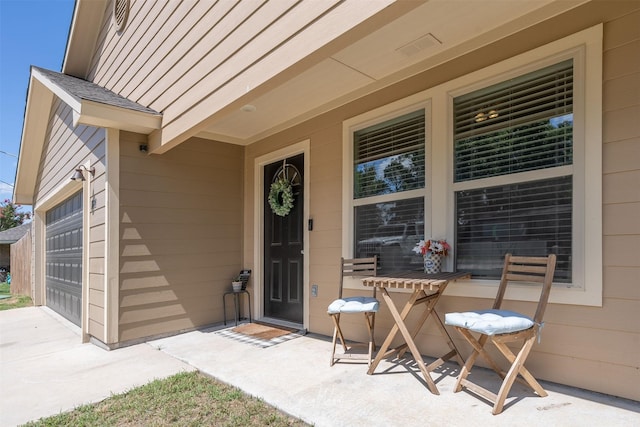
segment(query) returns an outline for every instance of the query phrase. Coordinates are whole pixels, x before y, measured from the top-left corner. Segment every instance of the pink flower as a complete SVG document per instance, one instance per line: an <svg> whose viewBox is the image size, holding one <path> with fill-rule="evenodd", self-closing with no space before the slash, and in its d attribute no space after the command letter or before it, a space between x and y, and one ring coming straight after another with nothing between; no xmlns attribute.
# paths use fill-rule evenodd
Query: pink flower
<svg viewBox="0 0 640 427"><path fill-rule="evenodd" d="M416 245L412 250L418 254L425 255L429 252L440 255L447 256L451 248L449 244L444 239L442 240L428 239L430 240L422 240L416 244Z"/></svg>

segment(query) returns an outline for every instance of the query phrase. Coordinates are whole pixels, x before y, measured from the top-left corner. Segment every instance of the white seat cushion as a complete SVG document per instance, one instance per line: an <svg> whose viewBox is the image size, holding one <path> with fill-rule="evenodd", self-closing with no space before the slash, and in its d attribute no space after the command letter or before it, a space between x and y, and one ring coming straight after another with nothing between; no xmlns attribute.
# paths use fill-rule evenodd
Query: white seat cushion
<svg viewBox="0 0 640 427"><path fill-rule="evenodd" d="M348 297L350 298L337 299L330 304L328 308L328 314L347 313L354 313L377 312L379 308L379 301L372 297Z"/></svg>
<svg viewBox="0 0 640 427"><path fill-rule="evenodd" d="M534 321L530 318L519 313L506 310L497 310L492 309L458 313L449 313L445 314L445 324L468 329L472 331L487 335L491 335L515 332L525 330L530 328L534 325Z"/></svg>

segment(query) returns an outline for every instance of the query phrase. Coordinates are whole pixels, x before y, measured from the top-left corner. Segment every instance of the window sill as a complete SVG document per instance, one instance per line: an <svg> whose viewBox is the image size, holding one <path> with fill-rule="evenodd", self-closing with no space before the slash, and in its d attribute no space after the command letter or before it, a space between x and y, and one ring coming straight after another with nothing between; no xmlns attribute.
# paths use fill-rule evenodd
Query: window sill
<svg viewBox="0 0 640 427"><path fill-rule="evenodd" d="M583 287L579 287L571 284L553 284L550 296L549 303L562 304L592 306L602 307L602 296L601 292L592 291L590 292ZM447 296L453 296L475 298L486 298L491 299L495 298L498 289L499 281L470 279L472 280L461 280L451 283L443 294ZM511 285L506 292L505 299L510 300L538 302L540 295L540 287L535 285L528 286L524 285Z"/></svg>

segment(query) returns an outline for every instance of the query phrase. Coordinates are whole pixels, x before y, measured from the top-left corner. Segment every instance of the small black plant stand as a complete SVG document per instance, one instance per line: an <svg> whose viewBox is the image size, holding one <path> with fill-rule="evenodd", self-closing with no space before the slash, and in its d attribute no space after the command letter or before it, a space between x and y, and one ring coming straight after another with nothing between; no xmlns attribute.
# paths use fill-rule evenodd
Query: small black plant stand
<svg viewBox="0 0 640 427"><path fill-rule="evenodd" d="M235 292L233 291L223 293L223 303L224 325L228 324L227 323L226 308L226 299L227 295L233 295L234 299L234 303L235 317L234 315L235 322L235 326L237 326L240 319L240 294L246 294L247 296L249 308L249 321L251 324L251 298L250 293L246 290L240 290L242 291Z"/></svg>

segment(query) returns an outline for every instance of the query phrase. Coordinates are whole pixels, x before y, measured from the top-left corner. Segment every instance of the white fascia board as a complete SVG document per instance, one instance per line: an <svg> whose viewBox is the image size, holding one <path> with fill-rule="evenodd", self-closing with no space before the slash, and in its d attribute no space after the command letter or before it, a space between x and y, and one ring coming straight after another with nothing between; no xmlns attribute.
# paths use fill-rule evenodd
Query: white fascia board
<svg viewBox="0 0 640 427"><path fill-rule="evenodd" d="M119 129L144 134L148 134L157 129L160 129L162 122L162 116L158 114L147 113L86 100L81 100L79 111L74 109L73 122L74 126L81 124L90 126Z"/></svg>
<svg viewBox="0 0 640 427"><path fill-rule="evenodd" d="M81 124L84 125L106 128L112 128L145 134L148 134L161 127L162 116L158 114L147 113L88 100L77 97L67 91L52 81L37 70L33 70L32 75L73 110L73 125L77 126Z"/></svg>
<svg viewBox="0 0 640 427"><path fill-rule="evenodd" d="M30 78L21 139L13 196L14 203L32 205L39 164L45 141L45 136L53 98L53 94L42 82L35 78L32 73Z"/></svg>
<svg viewBox="0 0 640 427"><path fill-rule="evenodd" d="M196 134L195 137L210 140L232 144L236 145L240 145L244 146L248 144L247 140L223 134L206 131L203 131Z"/></svg>

